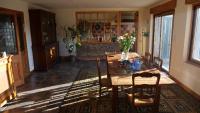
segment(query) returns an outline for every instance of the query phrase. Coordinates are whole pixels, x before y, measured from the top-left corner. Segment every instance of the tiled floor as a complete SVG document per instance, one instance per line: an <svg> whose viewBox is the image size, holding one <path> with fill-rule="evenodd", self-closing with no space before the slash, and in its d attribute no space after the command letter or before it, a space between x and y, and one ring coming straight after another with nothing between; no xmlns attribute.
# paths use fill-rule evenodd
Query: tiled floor
<svg viewBox="0 0 200 113"><path fill-rule="evenodd" d="M0 108L0 112L3 111L3 113L57 113L60 111L66 113L75 113L67 111L76 111L85 110L87 112L79 112L82 113L89 113L90 107L91 109L95 108L87 104L77 107L75 103L74 106L70 106L66 107L70 103L76 102L82 98L82 94L86 91L92 91L95 83L98 86L97 82L98 78L96 74L96 63L93 61L79 61L75 63L63 63L55 65L54 67L47 72L34 72L26 79L25 84L18 88L17 87L18 93L18 98L8 103L6 107ZM162 87L161 100L160 105L160 109L161 113L200 113L200 103L193 97L177 85L168 86ZM98 109L100 112L97 113L105 113L105 111L109 111L106 113L109 113L111 104L103 102ZM122 108L122 106L127 104L122 101L119 108L120 113L124 113ZM105 67L101 71L106 74L106 65L104 61L100 67ZM97 78L94 82L89 80L94 80L91 78ZM89 87L92 83L92 88ZM99 90L96 87L95 90ZM125 100L120 98L119 100ZM107 97L105 99L107 102Z"/></svg>
<svg viewBox="0 0 200 113"><path fill-rule="evenodd" d="M5 113L22 113L26 112L31 113L38 113L48 111L52 111L50 112L55 113L57 109L53 110L49 110L60 105L64 96L67 92L72 83L75 79L80 71L81 65L79 62L75 63L71 63L69 62L67 63L63 63L55 65L53 68L46 72L34 72L25 80L25 84L17 88L18 96L15 100L10 102L7 106L7 107L0 108L0 113L3 109Z"/></svg>

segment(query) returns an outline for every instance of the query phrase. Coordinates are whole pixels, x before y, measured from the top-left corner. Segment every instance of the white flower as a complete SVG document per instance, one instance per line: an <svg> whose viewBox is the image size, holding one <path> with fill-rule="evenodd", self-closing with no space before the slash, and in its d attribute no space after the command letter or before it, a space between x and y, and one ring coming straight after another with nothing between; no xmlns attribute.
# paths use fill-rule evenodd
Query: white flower
<svg viewBox="0 0 200 113"><path fill-rule="evenodd" d="M122 40L125 38L123 36L119 36L119 39Z"/></svg>

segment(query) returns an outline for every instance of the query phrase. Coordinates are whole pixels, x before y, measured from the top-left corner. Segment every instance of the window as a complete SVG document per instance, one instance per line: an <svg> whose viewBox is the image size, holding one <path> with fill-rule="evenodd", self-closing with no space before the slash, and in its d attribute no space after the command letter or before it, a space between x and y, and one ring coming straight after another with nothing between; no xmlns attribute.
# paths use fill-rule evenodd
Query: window
<svg viewBox="0 0 200 113"><path fill-rule="evenodd" d="M191 50L190 59L193 61L199 62L200 64L200 6L195 6L194 15L194 19L193 24L194 22L193 26L192 37L193 38L192 43Z"/></svg>
<svg viewBox="0 0 200 113"><path fill-rule="evenodd" d="M159 15L155 16L154 21L154 32L153 49L153 56L156 57L160 57L163 61L163 63L162 68L166 70L167 71L169 71L170 65L170 61L171 45L172 32L173 20L173 14L169 13L171 14Z"/></svg>
<svg viewBox="0 0 200 113"><path fill-rule="evenodd" d="M16 37L15 33L15 29L12 16L0 14L0 52L3 52L4 51L9 54L16 54L17 52Z"/></svg>

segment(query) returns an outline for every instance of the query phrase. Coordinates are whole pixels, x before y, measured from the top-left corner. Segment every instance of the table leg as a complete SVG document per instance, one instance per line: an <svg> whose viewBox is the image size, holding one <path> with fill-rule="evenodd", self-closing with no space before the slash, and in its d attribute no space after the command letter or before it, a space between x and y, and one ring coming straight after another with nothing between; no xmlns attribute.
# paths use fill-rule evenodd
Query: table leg
<svg viewBox="0 0 200 113"><path fill-rule="evenodd" d="M112 89L113 96L112 97L112 113L117 113L118 99L118 87L117 86L113 86Z"/></svg>

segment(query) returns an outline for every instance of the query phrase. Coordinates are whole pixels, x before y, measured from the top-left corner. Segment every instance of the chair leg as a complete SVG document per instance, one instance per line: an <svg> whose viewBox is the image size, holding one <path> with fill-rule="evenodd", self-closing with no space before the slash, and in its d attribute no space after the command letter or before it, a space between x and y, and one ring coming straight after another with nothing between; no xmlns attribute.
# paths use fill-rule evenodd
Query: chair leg
<svg viewBox="0 0 200 113"><path fill-rule="evenodd" d="M133 105L133 109L135 113L138 113L138 111L136 107L134 106Z"/></svg>
<svg viewBox="0 0 200 113"><path fill-rule="evenodd" d="M99 88L99 100L101 103L101 85Z"/></svg>
<svg viewBox="0 0 200 113"><path fill-rule="evenodd" d="M154 112L152 113L159 113L159 104L158 106L154 106L152 111Z"/></svg>
<svg viewBox="0 0 200 113"><path fill-rule="evenodd" d="M125 110L126 108L126 113L130 113L128 112L129 110L129 106L128 97L126 97L125 102L126 106Z"/></svg>
<svg viewBox="0 0 200 113"><path fill-rule="evenodd" d="M124 90L124 87L122 85L121 87L121 92L125 91Z"/></svg>

